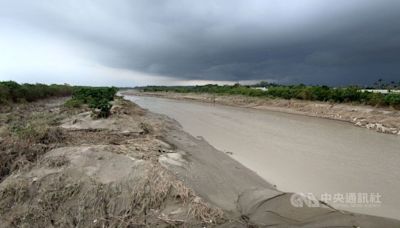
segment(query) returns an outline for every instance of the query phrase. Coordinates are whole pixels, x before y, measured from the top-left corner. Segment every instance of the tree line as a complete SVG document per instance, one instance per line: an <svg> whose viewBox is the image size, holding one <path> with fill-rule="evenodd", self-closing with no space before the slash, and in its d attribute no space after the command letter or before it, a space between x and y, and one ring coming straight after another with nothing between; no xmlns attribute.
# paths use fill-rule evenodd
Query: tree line
<svg viewBox="0 0 400 228"><path fill-rule="evenodd" d="M256 97L264 97L290 99L332 102L341 103L351 102L377 106L391 106L400 110L400 93L390 93L386 94L366 91L358 87L353 86L342 88L336 88L325 86L288 85L283 85L271 84L267 86L267 90L258 89L253 86L245 86L240 84L219 86L219 85L211 85L197 86L153 86L141 87L140 89L145 92L156 92L201 93L211 93L225 95L242 95Z"/></svg>
<svg viewBox="0 0 400 228"><path fill-rule="evenodd" d="M53 85L37 84L29 84L27 83L23 84L19 84L13 81L0 81L0 104L6 104L24 102L32 102L37 100L42 99L53 97L61 97L68 96L72 95L74 88L71 86L66 84L62 85L58 85L52 84Z"/></svg>

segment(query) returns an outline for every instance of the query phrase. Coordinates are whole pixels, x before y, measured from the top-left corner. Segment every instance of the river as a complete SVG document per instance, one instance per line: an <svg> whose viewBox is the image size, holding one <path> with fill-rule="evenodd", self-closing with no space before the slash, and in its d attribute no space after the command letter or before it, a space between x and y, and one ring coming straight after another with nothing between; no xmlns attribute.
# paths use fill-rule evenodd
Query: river
<svg viewBox="0 0 400 228"><path fill-rule="evenodd" d="M201 136L217 149L229 153L234 158L269 182L276 185L279 190L290 192L311 193L318 198L322 196L332 196L331 200L325 198L329 203L340 209L367 214L400 219L400 136L388 135L357 127L349 123L331 120L277 112L234 107L196 102L172 100L164 98L125 96L142 107L156 113L164 114L176 120L182 125L183 129L194 136ZM352 202L356 193L356 199L363 202Z"/></svg>

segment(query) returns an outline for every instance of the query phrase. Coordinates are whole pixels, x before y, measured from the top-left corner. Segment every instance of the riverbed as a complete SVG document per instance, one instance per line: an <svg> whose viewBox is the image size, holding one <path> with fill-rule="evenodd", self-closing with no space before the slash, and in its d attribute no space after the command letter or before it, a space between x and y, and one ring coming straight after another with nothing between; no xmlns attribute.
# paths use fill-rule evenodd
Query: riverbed
<svg viewBox="0 0 400 228"><path fill-rule="evenodd" d="M387 135L356 127L351 124L338 121L270 111L249 109L197 102L183 101L151 97L125 96L142 107L156 113L164 114L176 120L182 125L183 129L194 136L202 137L216 148L229 154L234 158L269 182L276 185L279 190L290 192L311 193L318 198L322 196L332 196L331 200L324 199L339 209L367 214L400 219L400 154L400 137L395 135ZM362 199L362 202L351 203L347 200L347 196L356 194L356 200ZM371 200L373 196L378 196L378 199Z"/></svg>

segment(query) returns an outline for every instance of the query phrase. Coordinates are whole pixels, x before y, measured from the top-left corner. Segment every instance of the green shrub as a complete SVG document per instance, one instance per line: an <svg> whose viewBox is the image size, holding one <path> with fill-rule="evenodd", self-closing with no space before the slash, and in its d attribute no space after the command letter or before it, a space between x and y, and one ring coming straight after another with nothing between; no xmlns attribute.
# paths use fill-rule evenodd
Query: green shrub
<svg viewBox="0 0 400 228"><path fill-rule="evenodd" d="M74 91L72 100L73 100L71 105L75 104L79 102L79 104L88 104L92 111L95 117L100 118L107 118L110 114L110 110L112 106L110 102L113 101L115 96L118 90L114 87L108 88L110 87L101 87L97 88L89 87L82 87Z"/></svg>
<svg viewBox="0 0 400 228"><path fill-rule="evenodd" d="M0 84L0 104L5 104L9 103L10 99L10 96L8 88L4 85Z"/></svg>
<svg viewBox="0 0 400 228"><path fill-rule="evenodd" d="M83 102L81 100L75 99L72 98L72 99L67 100L64 104L65 107L70 108L80 108L83 104Z"/></svg>
<svg viewBox="0 0 400 228"><path fill-rule="evenodd" d="M384 100L386 104L391 106L395 108L400 108L400 94L391 93L387 95L386 95L384 99Z"/></svg>
<svg viewBox="0 0 400 228"><path fill-rule="evenodd" d="M103 100L93 101L91 102L89 106L91 109L92 107L93 112L97 118L106 118L110 115L110 111L112 106L108 99L101 99Z"/></svg>
<svg viewBox="0 0 400 228"><path fill-rule="evenodd" d="M367 102L366 103L373 106L382 106L386 105L385 102L385 95L380 93L373 93L369 92L371 93L367 93L367 99L366 97Z"/></svg>

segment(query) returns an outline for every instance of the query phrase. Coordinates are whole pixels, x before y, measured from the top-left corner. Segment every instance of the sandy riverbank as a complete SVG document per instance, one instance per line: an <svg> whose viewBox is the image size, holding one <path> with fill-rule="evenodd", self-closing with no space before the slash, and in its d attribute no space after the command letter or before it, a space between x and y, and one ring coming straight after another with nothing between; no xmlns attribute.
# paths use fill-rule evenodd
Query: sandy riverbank
<svg viewBox="0 0 400 228"><path fill-rule="evenodd" d="M214 103L240 107L245 107L257 109L283 112L337 120L353 123L355 126L362 127L383 133L400 135L400 110L388 108L382 108L362 105L342 104L335 104L324 102L307 101L297 100L272 99L242 96L238 95L218 95L208 94L186 93L160 92L152 92L124 91L122 93L127 95L146 96L154 96L175 99L190 100L202 102Z"/></svg>
<svg viewBox="0 0 400 228"><path fill-rule="evenodd" d="M275 227L319 227L324 226L379 227L398 227L400 222L395 220L349 213L341 211L322 205L316 208L304 207L293 207L290 201L293 194L278 191L270 184L226 154L215 149L205 141L194 137L183 131L177 122L164 116L149 112L127 101L115 101L110 119L92 119L86 109L66 110L57 102L17 108L1 115L2 127L0 145L2 160L2 173L0 187L0 227L130 227L134 226L169 227L173 226L200 227L209 226L232 227L264 226ZM28 138L15 138L12 126L23 123L28 120ZM37 134L31 134L32 128Z"/></svg>

